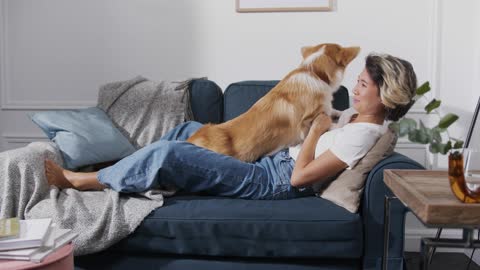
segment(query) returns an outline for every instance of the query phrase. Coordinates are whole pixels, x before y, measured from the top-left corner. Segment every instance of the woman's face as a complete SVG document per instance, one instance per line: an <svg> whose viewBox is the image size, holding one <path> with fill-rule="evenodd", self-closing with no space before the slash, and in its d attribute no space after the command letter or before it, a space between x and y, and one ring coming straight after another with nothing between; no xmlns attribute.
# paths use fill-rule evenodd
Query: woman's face
<svg viewBox="0 0 480 270"><path fill-rule="evenodd" d="M382 115L384 111L384 106L381 102L381 100L378 87L371 78L366 69L364 69L360 74L357 79L357 83L353 90L353 107L361 114L378 115Z"/></svg>

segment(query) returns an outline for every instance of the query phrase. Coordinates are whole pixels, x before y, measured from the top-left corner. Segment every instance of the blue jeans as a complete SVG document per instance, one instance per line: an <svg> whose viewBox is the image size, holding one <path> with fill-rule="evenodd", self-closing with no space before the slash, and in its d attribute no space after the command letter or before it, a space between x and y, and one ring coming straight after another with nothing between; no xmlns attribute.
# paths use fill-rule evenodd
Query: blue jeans
<svg viewBox="0 0 480 270"><path fill-rule="evenodd" d="M294 161L289 155L287 150L281 151L271 156L266 156L253 163L246 163L230 156L223 155L197 146L184 141L203 125L197 122L186 122L174 128L159 140L137 151L131 155L121 160L114 165L100 170L97 177L101 183L119 192L142 192L151 188L162 186L174 186L188 192L198 192L202 191L208 194L248 199L288 199L312 194L311 189L298 189L290 185L290 179L293 169Z"/></svg>

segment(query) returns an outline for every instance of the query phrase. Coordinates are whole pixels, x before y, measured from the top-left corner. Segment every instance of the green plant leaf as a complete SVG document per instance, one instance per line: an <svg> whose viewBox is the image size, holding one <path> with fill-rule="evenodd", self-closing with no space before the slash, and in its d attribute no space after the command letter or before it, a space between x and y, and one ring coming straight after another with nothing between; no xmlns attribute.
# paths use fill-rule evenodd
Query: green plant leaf
<svg viewBox="0 0 480 270"><path fill-rule="evenodd" d="M425 110L427 113L428 114L432 111L437 108L441 105L441 100L439 100L433 99L430 103L425 106Z"/></svg>
<svg viewBox="0 0 480 270"><path fill-rule="evenodd" d="M429 92L431 88L430 89L429 81L424 82L421 86L416 89L416 94L419 95L423 95L428 92Z"/></svg>
<svg viewBox="0 0 480 270"><path fill-rule="evenodd" d="M462 153L463 152L457 151L453 151L451 154L453 155L455 159L459 159Z"/></svg>
<svg viewBox="0 0 480 270"><path fill-rule="evenodd" d="M450 149L452 149L452 146L450 141L449 141L445 144L440 144L440 153L444 155L447 154Z"/></svg>
<svg viewBox="0 0 480 270"><path fill-rule="evenodd" d="M438 143L434 142L430 144L429 147L429 151L434 154L436 154L440 152L440 144L442 143Z"/></svg>
<svg viewBox="0 0 480 270"><path fill-rule="evenodd" d="M389 128L395 132L397 134L399 134L400 126L398 122L393 122L389 124Z"/></svg>
<svg viewBox="0 0 480 270"><path fill-rule="evenodd" d="M431 153L435 154L439 153L444 154L448 153L449 150L452 149L451 143L450 141L444 144L440 143L434 143L430 144L429 149Z"/></svg>
<svg viewBox="0 0 480 270"><path fill-rule="evenodd" d="M455 140L454 138L455 142L452 148L454 149L458 149L463 148L464 141L456 139Z"/></svg>
<svg viewBox="0 0 480 270"><path fill-rule="evenodd" d="M438 126L434 127L433 130L435 130L439 132L440 133L446 132L447 130L448 129L438 127Z"/></svg>
<svg viewBox="0 0 480 270"><path fill-rule="evenodd" d="M402 137L410 133L411 131L416 130L417 126L417 122L415 120L408 118L404 118L398 121L399 127L399 131L398 133L400 137Z"/></svg>
<svg viewBox="0 0 480 270"><path fill-rule="evenodd" d="M431 130L432 140L434 142L441 143L442 141L441 133L440 135L442 129L438 128L434 128Z"/></svg>
<svg viewBox="0 0 480 270"><path fill-rule="evenodd" d="M431 137L427 129L418 129L416 130L412 130L412 131L408 133L408 138L410 141L422 144L427 144L431 142Z"/></svg>
<svg viewBox="0 0 480 270"><path fill-rule="evenodd" d="M438 127L446 129L447 128L459 118L457 115L452 113L449 113L443 117L440 121L438 125Z"/></svg>
<svg viewBox="0 0 480 270"><path fill-rule="evenodd" d="M432 130L428 128L424 125L423 121L419 120L420 124L420 129L422 136L423 137L420 139L424 140L421 142L425 144L433 142L432 131Z"/></svg>
<svg viewBox="0 0 480 270"><path fill-rule="evenodd" d="M463 148L464 142L450 137L448 133L447 134L448 139L445 143L441 143L445 136L445 135L441 133L447 132L447 128L460 118L455 114L449 112L446 116L442 117L436 126L432 128L426 127L420 119L418 126L417 121L409 118L403 118L395 123L391 123L389 127L398 134L399 138L408 135L409 141L421 144L428 144L430 152L434 154L440 153L445 155L446 154L453 149ZM416 89L416 95L413 100L417 100L423 96L423 95L431 90L430 83L427 81ZM432 99L424 108L427 113L428 114L434 111L440 107L442 103L440 100Z"/></svg>
<svg viewBox="0 0 480 270"><path fill-rule="evenodd" d="M419 120L419 124L420 122L419 127L422 131L423 130L427 129L423 122L424 121Z"/></svg>
<svg viewBox="0 0 480 270"><path fill-rule="evenodd" d="M418 130L414 130L408 133L408 139L412 142L416 143L420 143L420 131Z"/></svg>

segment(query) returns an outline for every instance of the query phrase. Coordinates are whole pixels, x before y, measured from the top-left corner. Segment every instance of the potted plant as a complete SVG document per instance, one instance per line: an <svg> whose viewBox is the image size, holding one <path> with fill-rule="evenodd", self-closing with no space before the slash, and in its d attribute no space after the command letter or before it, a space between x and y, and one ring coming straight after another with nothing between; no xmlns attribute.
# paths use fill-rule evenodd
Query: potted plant
<svg viewBox="0 0 480 270"><path fill-rule="evenodd" d="M446 155L448 152L449 168L448 167L450 186L455 196L463 202L472 203L480 202L480 195L478 191L474 190L470 190L465 181L463 169L463 155L462 151L464 142L456 138L452 138L448 132L448 127L460 118L455 114L449 113L442 117L437 110L441 105L441 101L434 98L423 108L427 114L434 113L438 115L439 119L438 123L432 128L427 127L420 119L418 124L414 119L405 117L396 122L391 123L389 127L397 133L399 137L407 136L409 141L416 143L428 145L429 151L433 154L441 154ZM422 98L426 99L425 94L431 90L428 80L416 89L415 102ZM446 134L447 140L443 141L442 134Z"/></svg>
<svg viewBox="0 0 480 270"><path fill-rule="evenodd" d="M397 132L399 137L408 136L409 141L421 144L428 144L429 151L434 154L445 154L452 152L456 155L461 153L457 149L461 149L463 146L463 141L450 137L447 128L459 118L456 114L449 113L441 118L440 115L436 109L441 106L441 101L433 98L424 108L427 114L435 112L440 118L439 123L432 128L427 127L420 119L419 124L413 119L405 117L396 122L390 124L390 128ZM426 99L425 94L431 90L428 80L417 88L414 100L417 101L421 98ZM442 133L446 133L448 138L446 142L443 142L442 137Z"/></svg>

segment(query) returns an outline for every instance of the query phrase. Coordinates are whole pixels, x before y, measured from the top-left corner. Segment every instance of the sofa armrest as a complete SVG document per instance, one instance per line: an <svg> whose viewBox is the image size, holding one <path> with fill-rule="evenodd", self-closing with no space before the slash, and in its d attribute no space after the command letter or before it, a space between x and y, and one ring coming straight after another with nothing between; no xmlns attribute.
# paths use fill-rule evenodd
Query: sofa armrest
<svg viewBox="0 0 480 270"><path fill-rule="evenodd" d="M364 228L364 254L363 269L380 269L381 267L383 253L384 211L384 203L385 195L392 195L391 191L385 186L383 179L383 171L386 169L425 169L421 165L409 158L401 154L394 152L393 154L380 162L372 169L367 177L362 202L362 216ZM394 200L391 205L390 218L390 227L388 259L389 269L403 269L404 230L405 213L407 209L399 200Z"/></svg>

